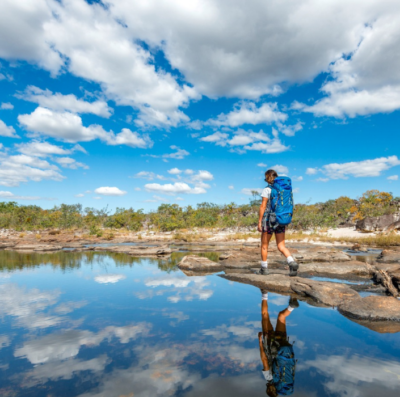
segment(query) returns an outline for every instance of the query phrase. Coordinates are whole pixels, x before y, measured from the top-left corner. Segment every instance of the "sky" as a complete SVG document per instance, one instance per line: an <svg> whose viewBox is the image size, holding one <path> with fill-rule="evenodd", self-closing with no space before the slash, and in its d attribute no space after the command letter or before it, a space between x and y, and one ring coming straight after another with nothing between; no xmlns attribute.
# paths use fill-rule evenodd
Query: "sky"
<svg viewBox="0 0 400 397"><path fill-rule="evenodd" d="M2 0L0 21L0 200L51 208L56 205L81 203L85 207L130 207L147 211L155 209L162 203L175 203L184 206L206 202L247 204L252 191L265 188L264 172L271 168L292 178L295 202L312 203L344 196L356 198L371 188L390 192L399 197L400 152L400 3L396 0L246 0L110 0L101 2L92 0Z"/></svg>

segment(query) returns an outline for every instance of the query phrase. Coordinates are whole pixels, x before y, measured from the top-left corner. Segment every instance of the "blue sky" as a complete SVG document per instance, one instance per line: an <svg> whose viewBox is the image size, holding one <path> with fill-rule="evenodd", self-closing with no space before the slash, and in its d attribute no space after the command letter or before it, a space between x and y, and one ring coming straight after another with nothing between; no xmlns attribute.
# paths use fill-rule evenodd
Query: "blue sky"
<svg viewBox="0 0 400 397"><path fill-rule="evenodd" d="M49 207L63 203L82 203L84 207L130 207L150 210L165 202L192 205L205 201L219 203L248 203L250 190L264 188L263 173L270 167L293 178L296 202L317 202L345 195L355 198L370 189L389 191L399 197L399 182L400 34L400 8L396 1L335 1L249 0L245 5L239 0L192 1L170 0L87 2L83 0L45 1L4 0L0 17L0 199Z"/></svg>

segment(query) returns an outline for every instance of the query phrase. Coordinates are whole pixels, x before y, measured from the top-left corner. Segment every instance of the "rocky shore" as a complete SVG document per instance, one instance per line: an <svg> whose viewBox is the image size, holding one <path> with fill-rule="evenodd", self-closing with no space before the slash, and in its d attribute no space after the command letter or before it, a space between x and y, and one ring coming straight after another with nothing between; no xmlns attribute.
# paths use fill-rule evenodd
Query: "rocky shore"
<svg viewBox="0 0 400 397"><path fill-rule="evenodd" d="M228 280L252 285L273 292L293 295L313 305L325 307L334 307L346 317L378 332L400 332L400 281L400 249L395 247L382 251L379 255L371 256L370 260L359 260L368 257L368 250L359 245L353 247L355 253L361 256L352 256L337 247L327 246L317 246L300 242L291 242L287 244L300 266L298 277L289 277L285 259L277 250L275 244L271 245L268 258L270 274L266 276L254 274L253 269L260 267L259 241L216 241L190 242L132 238L132 236L118 236L110 241L109 239L80 236L76 234L63 232L37 234L16 232L0 238L0 249L30 253L42 253L66 250L70 252L95 251L117 252L135 256L167 258L174 252L187 252L178 266L188 277L216 273ZM218 260L212 261L196 253L214 252Z"/></svg>

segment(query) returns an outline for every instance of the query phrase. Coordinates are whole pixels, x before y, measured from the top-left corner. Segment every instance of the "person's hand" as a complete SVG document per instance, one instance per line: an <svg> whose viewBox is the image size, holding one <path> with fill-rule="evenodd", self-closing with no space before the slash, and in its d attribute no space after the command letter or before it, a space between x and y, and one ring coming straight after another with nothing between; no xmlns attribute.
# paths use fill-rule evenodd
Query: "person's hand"
<svg viewBox="0 0 400 397"><path fill-rule="evenodd" d="M259 332L258 335L259 342L261 343L262 341L263 332Z"/></svg>
<svg viewBox="0 0 400 397"><path fill-rule="evenodd" d="M258 226L258 230L261 234L262 232L262 226L261 222L259 222Z"/></svg>

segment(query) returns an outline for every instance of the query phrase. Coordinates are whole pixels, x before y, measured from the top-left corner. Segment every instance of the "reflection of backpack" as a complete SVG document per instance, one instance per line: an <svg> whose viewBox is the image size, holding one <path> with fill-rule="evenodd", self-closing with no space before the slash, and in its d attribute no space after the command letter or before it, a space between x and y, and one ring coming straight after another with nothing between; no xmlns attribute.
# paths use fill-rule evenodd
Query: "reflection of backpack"
<svg viewBox="0 0 400 397"><path fill-rule="evenodd" d="M293 198L291 178L287 177L277 177L272 185L268 185L271 189L270 203L269 208L269 213L264 215L268 218L270 227L275 228L281 225L285 226L290 224L292 220L293 210Z"/></svg>
<svg viewBox="0 0 400 397"><path fill-rule="evenodd" d="M296 362L294 358L294 351L292 345L287 345L285 346L281 346L276 356L273 361L272 366L273 381L277 392L282 395L291 395L294 390L294 383Z"/></svg>

